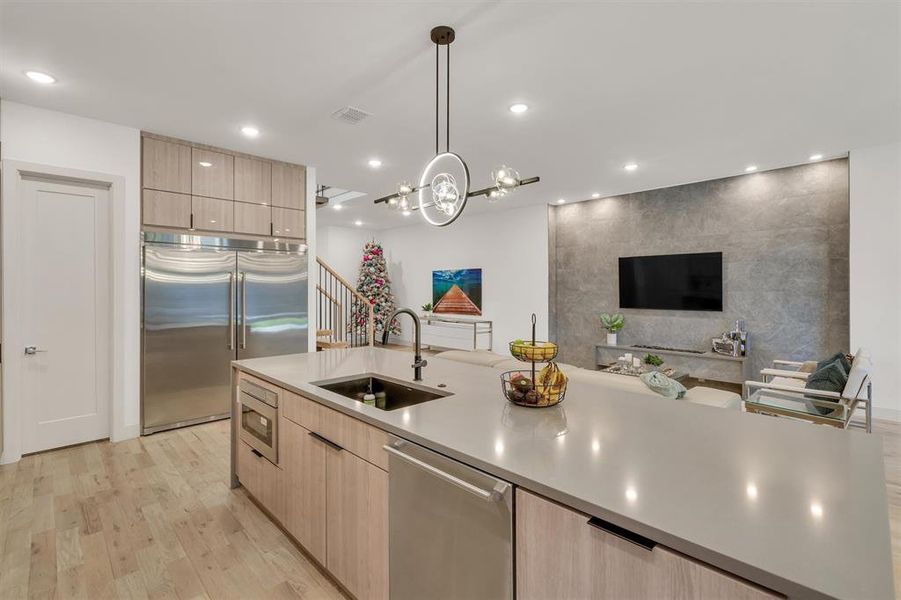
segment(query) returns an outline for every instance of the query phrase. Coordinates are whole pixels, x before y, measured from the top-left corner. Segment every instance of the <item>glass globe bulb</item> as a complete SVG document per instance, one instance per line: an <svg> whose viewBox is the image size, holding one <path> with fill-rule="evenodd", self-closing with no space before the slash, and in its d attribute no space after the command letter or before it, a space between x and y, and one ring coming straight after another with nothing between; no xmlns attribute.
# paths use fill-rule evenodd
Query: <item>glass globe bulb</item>
<svg viewBox="0 0 901 600"><path fill-rule="evenodd" d="M516 170L502 164L491 172L491 178L495 183L498 190L511 190L517 187L520 183L520 175Z"/></svg>

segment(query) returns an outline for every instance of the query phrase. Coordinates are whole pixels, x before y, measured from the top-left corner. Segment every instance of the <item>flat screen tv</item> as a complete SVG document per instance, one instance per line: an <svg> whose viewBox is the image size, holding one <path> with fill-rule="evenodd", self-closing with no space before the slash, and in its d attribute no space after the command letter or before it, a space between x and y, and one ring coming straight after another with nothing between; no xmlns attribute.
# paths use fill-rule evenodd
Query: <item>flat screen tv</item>
<svg viewBox="0 0 901 600"><path fill-rule="evenodd" d="M722 252L663 255L619 258L619 296L621 308L709 311L722 311Z"/></svg>

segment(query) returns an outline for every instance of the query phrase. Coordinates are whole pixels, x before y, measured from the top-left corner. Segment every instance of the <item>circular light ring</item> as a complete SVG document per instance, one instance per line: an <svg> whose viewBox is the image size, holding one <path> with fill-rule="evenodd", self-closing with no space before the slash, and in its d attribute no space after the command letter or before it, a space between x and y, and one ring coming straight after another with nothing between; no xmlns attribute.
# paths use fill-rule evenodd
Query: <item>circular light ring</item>
<svg viewBox="0 0 901 600"><path fill-rule="evenodd" d="M452 152L446 152L439 154L432 158L423 170L419 181L418 202L418 208L426 221L432 225L440 227L451 225L462 213L466 204L470 187L470 176L468 166L460 156ZM434 176L430 172L437 162L446 158L448 158L457 162L463 174L463 188L457 190L460 198L460 204L458 210L446 221L435 220L429 215L427 210L430 200L425 197L426 189L431 195L431 181Z"/></svg>

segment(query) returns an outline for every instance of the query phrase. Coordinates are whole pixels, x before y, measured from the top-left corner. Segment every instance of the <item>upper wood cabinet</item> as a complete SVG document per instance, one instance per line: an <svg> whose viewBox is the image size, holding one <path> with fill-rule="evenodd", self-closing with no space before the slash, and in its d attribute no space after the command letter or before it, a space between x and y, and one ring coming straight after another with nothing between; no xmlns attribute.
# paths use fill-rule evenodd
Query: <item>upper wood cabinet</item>
<svg viewBox="0 0 901 600"><path fill-rule="evenodd" d="M187 145L145 137L142 140L142 171L143 187L146 189L191 194L191 147Z"/></svg>
<svg viewBox="0 0 901 600"><path fill-rule="evenodd" d="M589 517L517 487L516 496L516 582L517 598L521 600L544 600L550 598L590 598L598 600L622 600L652 598L678 598L685 600L720 598L734 600L761 600L782 597L659 545L649 549L617 536L589 523Z"/></svg>
<svg viewBox="0 0 901 600"><path fill-rule="evenodd" d="M306 169L302 166L285 163L142 132L142 226L163 227L187 230L210 231L265 237L306 239L305 217Z"/></svg>
<svg viewBox="0 0 901 600"><path fill-rule="evenodd" d="M229 232L234 231L234 202L220 199L194 196L192 200L193 225L194 229L203 230Z"/></svg>
<svg viewBox="0 0 901 600"><path fill-rule="evenodd" d="M145 224L169 227L186 228L191 227L191 219L192 206L191 195L146 189L143 192L143 220Z"/></svg>
<svg viewBox="0 0 901 600"><path fill-rule="evenodd" d="M240 156L236 156L234 166L234 200L242 202L258 204L271 204L272 168L272 163L262 160Z"/></svg>
<svg viewBox="0 0 901 600"><path fill-rule="evenodd" d="M276 207L272 207L272 229L273 235L284 237L297 238L305 238L305 211L288 209Z"/></svg>
<svg viewBox="0 0 901 600"><path fill-rule="evenodd" d="M271 193L273 206L301 210L305 209L306 191L306 169L301 166L282 163L272 163L271 175L272 179Z"/></svg>
<svg viewBox="0 0 901 600"><path fill-rule="evenodd" d="M222 153L194 147L192 151L192 195L229 200L234 200L234 156Z"/></svg>

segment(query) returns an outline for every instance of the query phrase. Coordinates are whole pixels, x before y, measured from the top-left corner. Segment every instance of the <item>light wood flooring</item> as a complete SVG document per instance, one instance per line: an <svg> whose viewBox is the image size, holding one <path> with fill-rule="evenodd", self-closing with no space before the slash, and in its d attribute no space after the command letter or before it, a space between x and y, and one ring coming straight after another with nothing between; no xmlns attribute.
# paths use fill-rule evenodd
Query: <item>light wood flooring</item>
<svg viewBox="0 0 901 600"><path fill-rule="evenodd" d="M118 443L98 442L25 457L19 463L0 466L0 599L11 600L30 598L132 598L339 599L345 597L248 498L243 489L229 490L229 421L222 421Z"/></svg>
<svg viewBox="0 0 901 600"><path fill-rule="evenodd" d="M228 489L229 425L227 420L118 443L99 442L25 457L18 463L0 467L0 600L32 598L141 598L342 599L342 594L239 489ZM883 436L897 598L901 598L901 423L877 422L876 433Z"/></svg>

